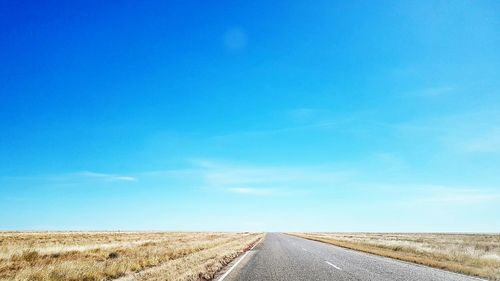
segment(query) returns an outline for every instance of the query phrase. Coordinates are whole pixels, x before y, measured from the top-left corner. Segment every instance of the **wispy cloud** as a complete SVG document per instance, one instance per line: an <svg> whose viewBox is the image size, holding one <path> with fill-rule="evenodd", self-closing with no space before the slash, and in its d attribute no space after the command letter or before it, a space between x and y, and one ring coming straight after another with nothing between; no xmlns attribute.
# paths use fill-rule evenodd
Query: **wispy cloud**
<svg viewBox="0 0 500 281"><path fill-rule="evenodd" d="M439 151L456 152L463 153L500 152L500 111L482 110L469 112L436 114L431 116L419 117L412 119L403 119L399 121L384 120L372 112L362 111L343 115L335 114L327 110L315 108L297 108L281 112L281 116L284 120L282 125L275 128L267 128L260 130L237 131L210 137L211 141L240 141L244 139L265 137L290 134L316 132L336 134L345 138L352 138L364 140L371 137L386 138L395 143L410 143L418 140L422 144L434 148ZM439 86L425 89L419 92L421 95L432 96L444 95L455 90L450 86Z"/></svg>
<svg viewBox="0 0 500 281"><path fill-rule="evenodd" d="M370 113L366 111L352 112L346 115L340 114L336 114L329 110L317 108L296 108L280 112L275 118L281 120L280 125L272 128L267 128L247 130L237 131L215 135L209 138L210 140L219 141L235 140L249 138L262 137L301 132L316 131L337 131L351 132L357 130L354 125L365 124L368 122L373 126L379 126L378 122L373 122Z"/></svg>
<svg viewBox="0 0 500 281"><path fill-rule="evenodd" d="M418 192L414 199L414 203L421 204L437 204L445 206L448 205L462 205L479 204L495 202L500 202L500 193L497 189L487 188L452 186L440 185L418 185L415 187Z"/></svg>
<svg viewBox="0 0 500 281"><path fill-rule="evenodd" d="M386 124L389 132L394 132L399 139L411 141L421 139L424 144L435 146L438 152L444 151L458 153L469 153L496 152L500 152L500 111L491 111L485 110L481 111L453 114L448 114L416 119L398 123Z"/></svg>
<svg viewBox="0 0 500 281"><path fill-rule="evenodd" d="M332 114L332 112L324 109L316 108L296 108L288 111L287 113L292 121L296 121L301 123L322 120L326 118L330 118Z"/></svg>
<svg viewBox="0 0 500 281"><path fill-rule="evenodd" d="M500 128L493 128L488 131L481 136L470 139L466 139L461 143L461 147L468 152L500 152Z"/></svg>
<svg viewBox="0 0 500 281"><path fill-rule="evenodd" d="M421 199L421 202L425 202L443 204L479 204L489 202L496 202L500 201L500 194L480 194L460 193L458 194L449 194L445 195L443 194L426 198Z"/></svg>
<svg viewBox="0 0 500 281"><path fill-rule="evenodd" d="M446 95L454 91L454 87L446 85L444 86L438 86L426 88L420 90L416 92L417 95L423 97L436 97Z"/></svg>
<svg viewBox="0 0 500 281"><path fill-rule="evenodd" d="M238 187L234 187L232 188L228 188L227 191L233 193L245 194L252 195L269 195L273 194L273 190L269 189L258 188Z"/></svg>
<svg viewBox="0 0 500 281"><path fill-rule="evenodd" d="M32 175L9 177L4 177L0 178L4 180L19 182L25 182L31 185L35 184L36 185L40 184L47 185L57 185L74 186L83 185L91 183L107 183L130 182L134 182L139 180L136 176L124 175L105 173L101 173L89 171L79 171L81 172L63 173L59 174L39 175Z"/></svg>
<svg viewBox="0 0 500 281"><path fill-rule="evenodd" d="M94 179L110 182L123 181L135 181L139 180L136 177L130 176L112 174L100 173L88 171L84 171L72 174L70 174L79 177Z"/></svg>
<svg viewBox="0 0 500 281"><path fill-rule="evenodd" d="M220 166L215 168L209 169L204 172L206 181L212 185L256 184L264 183L269 184L283 184L295 182L306 182L311 184L315 183L330 184L338 183L339 180L346 176L346 172L340 172L326 168L319 168L316 170L310 167L301 167L247 166Z"/></svg>
<svg viewBox="0 0 500 281"><path fill-rule="evenodd" d="M251 130L235 132L213 136L209 139L216 141L223 140L228 140L241 138L252 137L257 137L274 135L293 132L319 129L330 129L338 127L340 123L339 121L324 121L326 122L313 123L301 125L292 125L274 128L269 129L255 130Z"/></svg>
<svg viewBox="0 0 500 281"><path fill-rule="evenodd" d="M496 187L468 186L435 184L431 183L418 183L412 182L390 183L379 182L359 183L354 181L347 184L350 188L350 192L353 196L360 197L364 197L368 196L370 202L379 204L382 206L392 206L418 208L429 206L438 207L446 209L464 205L500 204L500 189Z"/></svg>
<svg viewBox="0 0 500 281"><path fill-rule="evenodd" d="M206 187L213 190L221 190L236 193L258 195L290 194L292 192L304 192L316 188L325 188L334 187L351 176L352 172L341 170L337 168L329 166L283 166L261 165L250 165L209 160L205 159L190 160L194 167L191 169L193 177L198 177L201 184Z"/></svg>

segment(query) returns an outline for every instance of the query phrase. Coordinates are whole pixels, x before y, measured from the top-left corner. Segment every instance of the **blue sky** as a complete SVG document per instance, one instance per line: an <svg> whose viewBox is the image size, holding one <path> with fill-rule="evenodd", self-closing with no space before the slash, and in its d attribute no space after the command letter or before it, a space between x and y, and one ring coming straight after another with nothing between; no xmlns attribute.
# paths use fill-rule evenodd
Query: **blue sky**
<svg viewBox="0 0 500 281"><path fill-rule="evenodd" d="M0 10L0 229L167 230L363 231L500 231L500 1L483 1L232 1L213 3L194 1L1 1Z"/></svg>

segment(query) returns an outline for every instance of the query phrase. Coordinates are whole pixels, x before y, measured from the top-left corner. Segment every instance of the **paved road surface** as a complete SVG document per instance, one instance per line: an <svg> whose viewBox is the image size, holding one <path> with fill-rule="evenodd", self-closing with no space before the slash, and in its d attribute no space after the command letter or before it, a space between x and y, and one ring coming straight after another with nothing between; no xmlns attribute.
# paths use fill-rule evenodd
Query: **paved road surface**
<svg viewBox="0 0 500 281"><path fill-rule="evenodd" d="M479 280L479 279L456 274L449 272L390 259L350 250L318 242L278 233L268 233L265 239L245 256L224 279L224 281L256 281L260 280L279 281L331 280L348 281L358 280L383 281L393 280L408 281L418 280L427 281L442 281L446 280L461 281Z"/></svg>

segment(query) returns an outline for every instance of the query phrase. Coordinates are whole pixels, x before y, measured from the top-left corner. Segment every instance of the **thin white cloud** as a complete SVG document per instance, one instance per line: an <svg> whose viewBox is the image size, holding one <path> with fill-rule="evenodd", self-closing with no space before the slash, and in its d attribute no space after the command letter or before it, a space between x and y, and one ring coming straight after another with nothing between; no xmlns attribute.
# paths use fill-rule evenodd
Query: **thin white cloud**
<svg viewBox="0 0 500 281"><path fill-rule="evenodd" d="M85 171L72 174L78 177L88 178L111 182L122 181L135 181L139 180L136 177L130 176L112 174L100 173L88 171Z"/></svg>
<svg viewBox="0 0 500 281"><path fill-rule="evenodd" d="M491 152L500 152L500 128L493 128L488 131L481 136L466 140L460 145L464 150L468 152L477 152L481 153L482 152L486 153Z"/></svg>
<svg viewBox="0 0 500 281"><path fill-rule="evenodd" d="M330 184L335 184L349 176L348 172L325 166L303 167L305 166L269 166L226 164L211 162L208 166L206 161L202 169L202 174L207 184L214 186L241 185L254 184L254 185L265 184L287 184L296 183L321 184L325 185Z"/></svg>
<svg viewBox="0 0 500 281"><path fill-rule="evenodd" d="M434 145L440 149L439 152L444 151L458 153L479 153L500 152L500 111L478 111L466 113L442 115L412 120L403 123L387 124L389 131L395 132L398 137L414 140L420 139L429 145Z"/></svg>
<svg viewBox="0 0 500 281"><path fill-rule="evenodd" d="M236 187L232 188L228 188L227 191L233 193L245 194L252 195L269 195L273 193L274 192L270 189L249 188L247 188L249 187Z"/></svg>
<svg viewBox="0 0 500 281"><path fill-rule="evenodd" d="M328 110L319 108L296 108L280 112L276 118L282 121L282 125L272 128L266 127L266 128L254 130L236 131L223 134L213 135L208 139L215 141L228 141L249 138L264 137L283 134L312 131L336 131L353 132L353 124L356 124L369 122L373 125L380 125L373 122L369 111L365 111L351 112L347 115L340 115Z"/></svg>
<svg viewBox="0 0 500 281"><path fill-rule="evenodd" d="M91 171L79 171L81 172L65 173L58 174L40 175L31 175L8 177L0 177L0 179L15 181L19 182L20 181L39 184L66 185L74 185L83 184L91 182L131 182L138 181L138 178L136 176L113 174L93 172Z"/></svg>
<svg viewBox="0 0 500 281"><path fill-rule="evenodd" d="M288 113L289 116L292 121L296 121L300 123L313 122L324 122L324 119L331 119L332 114L333 115L331 111L323 109L315 108L294 108L296 109L289 110Z"/></svg>
<svg viewBox="0 0 500 281"><path fill-rule="evenodd" d="M446 95L454 91L454 87L448 86L437 86L435 87L431 87L423 89L418 91L417 94L422 97L436 97Z"/></svg>
<svg viewBox="0 0 500 281"><path fill-rule="evenodd" d="M496 202L500 202L500 194L499 189L471 187L453 186L439 185L415 185L414 187L418 192L414 202L420 204L437 204L445 206L448 205L460 205L479 204Z"/></svg>
<svg viewBox="0 0 500 281"><path fill-rule="evenodd" d="M422 202L436 203L445 204L479 204L489 202L496 202L500 200L500 194L446 194L448 195L441 194L443 195L434 196L426 198L421 199Z"/></svg>
<svg viewBox="0 0 500 281"><path fill-rule="evenodd" d="M363 191L358 195L369 196L374 195L375 197L370 197L371 201L385 204L417 208L428 206L438 206L443 208L447 208L455 206L500 203L500 188L469 186L463 186L436 184L408 183L385 183L381 182L359 183L353 182L345 186L350 186L352 192ZM377 197L381 194L383 194L382 198Z"/></svg>
<svg viewBox="0 0 500 281"><path fill-rule="evenodd" d="M267 195L271 194L276 195L306 193L310 190L316 188L327 188L336 187L339 183L344 181L351 176L352 173L328 166L281 166L259 165L248 165L201 159L189 161L195 166L191 169L191 179L197 179L199 184L210 190L218 190L244 194L263 195Z"/></svg>

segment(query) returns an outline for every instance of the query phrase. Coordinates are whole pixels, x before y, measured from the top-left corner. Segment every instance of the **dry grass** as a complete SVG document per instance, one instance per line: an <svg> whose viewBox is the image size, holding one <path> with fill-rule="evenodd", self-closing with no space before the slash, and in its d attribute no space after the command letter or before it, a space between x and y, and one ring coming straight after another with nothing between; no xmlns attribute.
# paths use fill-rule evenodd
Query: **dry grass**
<svg viewBox="0 0 500 281"><path fill-rule="evenodd" d="M210 280L218 270L256 242L264 234L254 233L220 233L130 232L0 232L0 280L31 280L36 281L55 280L81 280L86 281L119 279L128 280Z"/></svg>
<svg viewBox="0 0 500 281"><path fill-rule="evenodd" d="M492 280L500 280L500 235L496 234L422 234L370 233L296 233L292 235L323 242L347 248L402 260L421 264L451 271L486 278Z"/></svg>

